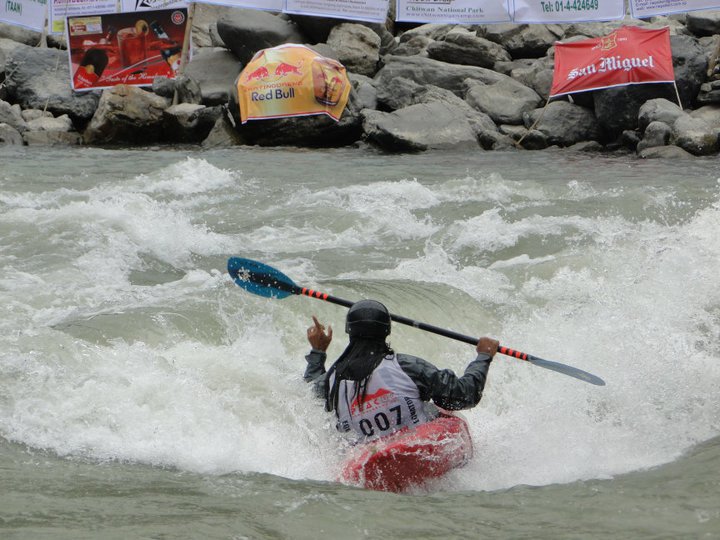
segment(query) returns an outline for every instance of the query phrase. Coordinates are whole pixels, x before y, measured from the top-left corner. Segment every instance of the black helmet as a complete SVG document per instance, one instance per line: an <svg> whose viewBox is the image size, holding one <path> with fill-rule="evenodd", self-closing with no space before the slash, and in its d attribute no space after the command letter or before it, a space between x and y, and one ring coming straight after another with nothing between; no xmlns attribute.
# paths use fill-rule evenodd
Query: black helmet
<svg viewBox="0 0 720 540"><path fill-rule="evenodd" d="M379 302L372 300L361 300L353 304L348 311L346 319L346 332L350 337L379 338L383 339L390 334L390 324L391 320L390 315L386 307Z"/></svg>

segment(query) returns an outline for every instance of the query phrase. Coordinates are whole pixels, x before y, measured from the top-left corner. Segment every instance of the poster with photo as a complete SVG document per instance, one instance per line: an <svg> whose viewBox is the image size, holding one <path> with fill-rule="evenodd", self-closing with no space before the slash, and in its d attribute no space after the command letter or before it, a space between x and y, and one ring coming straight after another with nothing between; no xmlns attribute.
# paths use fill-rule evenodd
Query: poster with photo
<svg viewBox="0 0 720 540"><path fill-rule="evenodd" d="M50 33L55 34L61 34L65 33L65 22L68 17L96 14L117 13L117 0L50 0Z"/></svg>
<svg viewBox="0 0 720 540"><path fill-rule="evenodd" d="M174 78L180 66L187 22L187 8L68 17L66 21L68 51L73 90L80 91L106 88L121 84L140 86L151 86L155 78L160 76Z"/></svg>
<svg viewBox="0 0 720 540"><path fill-rule="evenodd" d="M2 0L0 3L0 22L12 25L21 26L38 31L42 31L45 26L45 22L47 6L46 0Z"/></svg>

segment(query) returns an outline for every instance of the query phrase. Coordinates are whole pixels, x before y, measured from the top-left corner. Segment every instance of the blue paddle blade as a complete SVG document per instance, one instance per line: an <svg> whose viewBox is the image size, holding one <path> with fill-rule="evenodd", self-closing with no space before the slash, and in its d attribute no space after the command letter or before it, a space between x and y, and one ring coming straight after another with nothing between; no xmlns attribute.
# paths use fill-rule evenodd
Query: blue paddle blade
<svg viewBox="0 0 720 540"><path fill-rule="evenodd" d="M233 257L228 260L228 272L238 286L254 294L268 298L281 299L294 294L300 294L300 289L292 280L277 269L256 261L244 258Z"/></svg>

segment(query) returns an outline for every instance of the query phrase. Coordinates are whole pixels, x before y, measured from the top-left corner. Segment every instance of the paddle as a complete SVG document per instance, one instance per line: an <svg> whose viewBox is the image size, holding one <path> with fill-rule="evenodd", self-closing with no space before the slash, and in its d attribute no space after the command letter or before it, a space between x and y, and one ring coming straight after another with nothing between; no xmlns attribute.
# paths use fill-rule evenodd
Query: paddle
<svg viewBox="0 0 720 540"><path fill-rule="evenodd" d="M296 285L290 278L275 268L250 259L235 257L228 259L228 272L238 286L254 294L269 298L282 299L292 295L302 295L315 298L346 307L351 307L353 302L324 293ZM592 374L574 367L541 358L500 345L498 351L502 354L526 361L540 367L555 371L598 386L604 386L605 382L600 378ZM479 339L401 316L390 314L391 319L396 322L476 346Z"/></svg>

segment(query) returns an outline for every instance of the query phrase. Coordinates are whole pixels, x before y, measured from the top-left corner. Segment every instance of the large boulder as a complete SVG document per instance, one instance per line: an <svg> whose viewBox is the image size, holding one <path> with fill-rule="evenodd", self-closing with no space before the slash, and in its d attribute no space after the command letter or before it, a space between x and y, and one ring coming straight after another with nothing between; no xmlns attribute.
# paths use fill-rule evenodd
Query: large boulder
<svg viewBox="0 0 720 540"><path fill-rule="evenodd" d="M337 54L337 59L345 66L348 71L371 77L377 72L377 66L380 58L379 54L381 41L379 36L375 32L363 25L350 23L344 23L334 27L330 32L327 43Z"/></svg>
<svg viewBox="0 0 720 540"><path fill-rule="evenodd" d="M201 99L200 103L209 106L227 103L229 96L228 90L242 69L240 62L230 51L222 48L205 48L197 51L182 73L196 81L199 86Z"/></svg>
<svg viewBox="0 0 720 540"><path fill-rule="evenodd" d="M22 134L18 130L6 123L0 122L0 145L5 145L22 146L24 143Z"/></svg>
<svg viewBox="0 0 720 540"><path fill-rule="evenodd" d="M35 48L21 46L12 50L6 59L6 87L9 100L19 104L24 109L42 109L52 112L54 116L68 115L76 124L83 125L93 116L98 105L99 92L95 91L81 93L72 91L70 85L70 72L67 57L67 52L55 49Z"/></svg>
<svg viewBox="0 0 720 540"><path fill-rule="evenodd" d="M719 134L720 136L720 127L713 126L702 118L695 118L688 115L683 115L678 118L673 125L672 140L675 145L694 155L700 156L716 154L720 149Z"/></svg>
<svg viewBox="0 0 720 540"><path fill-rule="evenodd" d="M460 27L447 33L442 39L429 43L427 47L427 53L430 58L441 61L450 63L477 66L485 68L493 68L496 62L511 61L510 55L501 45L481 37L474 33Z"/></svg>
<svg viewBox="0 0 720 540"><path fill-rule="evenodd" d="M473 107L487 114L496 124L523 124L523 114L530 111L541 105L542 98L533 90L507 76L501 76L499 80L491 84L487 84L476 80L468 80L468 90L464 99Z"/></svg>
<svg viewBox="0 0 720 540"><path fill-rule="evenodd" d="M505 24L484 25L478 28L478 35L503 46L513 58L539 58L545 56L554 43L563 36L563 30L559 25L529 24L514 24L509 23Z"/></svg>
<svg viewBox="0 0 720 540"><path fill-rule="evenodd" d="M0 100L0 123L9 125L19 132L24 132L27 128L26 122L22 115L21 108L17 105L12 105L6 101Z"/></svg>
<svg viewBox="0 0 720 540"><path fill-rule="evenodd" d="M190 143L203 141L209 135L221 113L221 106L208 107L199 104L181 103L169 107L163 111L163 141Z"/></svg>
<svg viewBox="0 0 720 540"><path fill-rule="evenodd" d="M234 9L217 21L217 31L228 49L236 56L243 66L248 63L255 53L262 49L273 47L286 43L304 43L306 40L294 23L283 18L266 12L249 9Z"/></svg>
<svg viewBox="0 0 720 540"><path fill-rule="evenodd" d="M401 77L412 80L421 85L432 85L447 89L459 96L464 97L467 87L466 80L471 79L480 81L486 84L493 84L499 81L504 75L482 67L452 64L418 56L405 57L392 55L385 58L385 66L375 75L375 80L378 90L397 77Z"/></svg>
<svg viewBox="0 0 720 540"><path fill-rule="evenodd" d="M442 102L432 102L413 105L391 113L368 110L362 111L364 138L369 142L385 150L392 151L422 151L432 149L480 149L475 133L465 116L462 110Z"/></svg>
<svg viewBox="0 0 720 540"><path fill-rule="evenodd" d="M542 132L546 137L549 145L570 146L578 142L601 139L601 128L592 110L580 106L566 101L555 101L550 103L543 109L537 109L525 115L525 126Z"/></svg>
<svg viewBox="0 0 720 540"><path fill-rule="evenodd" d="M710 36L720 34L720 11L714 10L707 10L705 11L699 11L689 12L687 15L686 23L688 30L697 36Z"/></svg>
<svg viewBox="0 0 720 540"><path fill-rule="evenodd" d="M686 113L675 103L664 99L652 99L643 104L639 109L638 122L638 128L642 134L648 125L654 122L661 122L671 127L677 118Z"/></svg>
<svg viewBox="0 0 720 540"><path fill-rule="evenodd" d="M137 87L126 85L119 85L103 92L96 112L84 132L84 140L90 144L107 144L124 143L141 145L154 143L160 140L163 127L163 112L169 107L169 100L143 90Z"/></svg>

